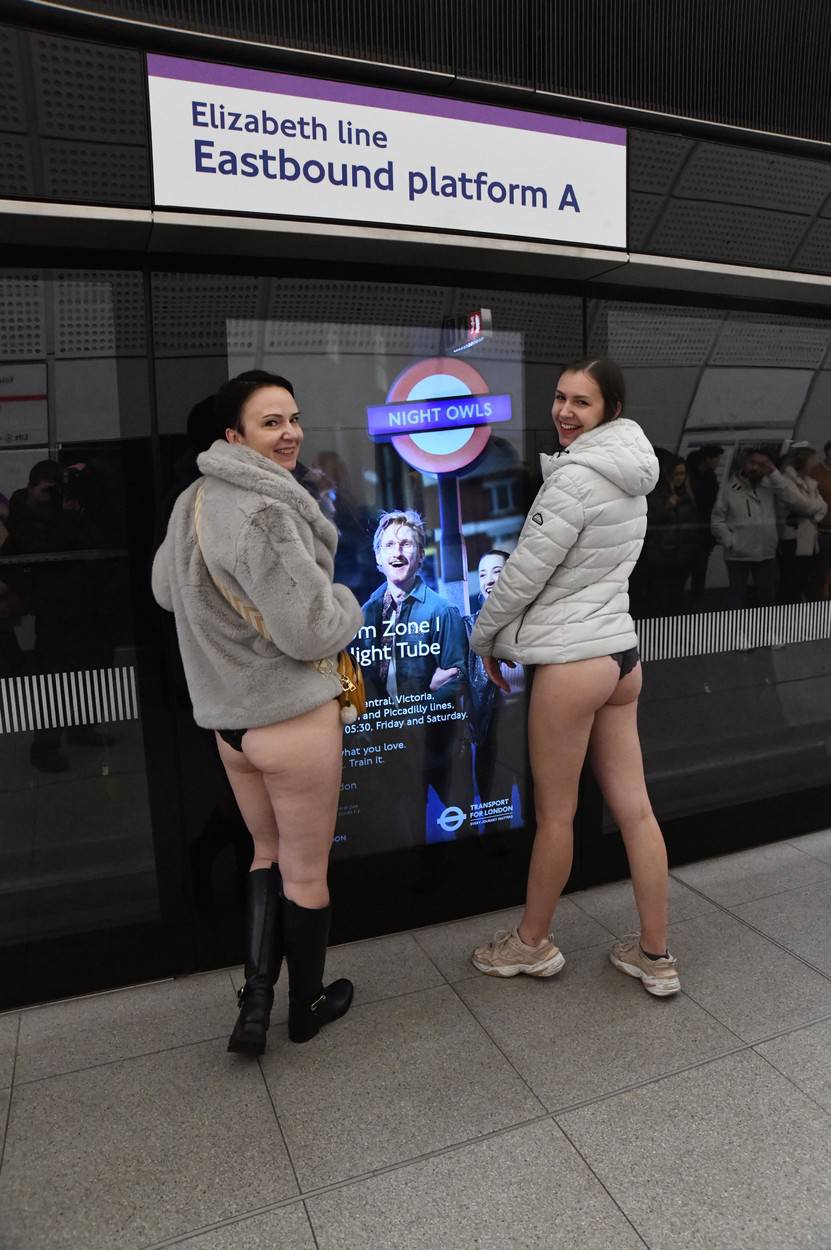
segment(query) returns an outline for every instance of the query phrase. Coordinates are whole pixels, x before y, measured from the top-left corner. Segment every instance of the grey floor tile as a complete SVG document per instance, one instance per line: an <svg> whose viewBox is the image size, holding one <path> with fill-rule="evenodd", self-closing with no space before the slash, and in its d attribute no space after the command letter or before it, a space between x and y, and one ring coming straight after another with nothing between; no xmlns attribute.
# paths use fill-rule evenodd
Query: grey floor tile
<svg viewBox="0 0 831 1250"><path fill-rule="evenodd" d="M787 839L788 844L804 853L827 862L831 862L831 828Z"/></svg>
<svg viewBox="0 0 831 1250"><path fill-rule="evenodd" d="M470 962L470 955L474 946L489 939L495 931L514 927L522 914L522 907L465 919L461 921L420 930L415 933L416 940L451 982L480 975ZM567 898L563 898L558 906L553 926L555 940L565 953L609 941L609 931L586 915Z"/></svg>
<svg viewBox="0 0 831 1250"><path fill-rule="evenodd" d="M831 975L831 926L828 921L831 910L831 880L735 907L735 914L819 968Z"/></svg>
<svg viewBox="0 0 831 1250"><path fill-rule="evenodd" d="M783 842L779 842L674 868L673 875L724 906L731 906L831 877L831 864L810 857Z"/></svg>
<svg viewBox="0 0 831 1250"><path fill-rule="evenodd" d="M605 1094L719 1054L736 1047L736 1039L683 994L659 1001L646 993L638 982L617 971L608 961L606 947L575 953L557 977L545 980L520 977L510 980L480 976L477 980L458 983L457 990L544 1104L551 1110Z"/></svg>
<svg viewBox="0 0 831 1250"><path fill-rule="evenodd" d="M787 1034L758 1045L755 1049L789 1079L831 1113L831 1065L828 1060L831 1055L831 1019Z"/></svg>
<svg viewBox="0 0 831 1250"><path fill-rule="evenodd" d="M259 1068L226 1055L224 1042L210 1042L16 1086L14 1090L0 1188L0 1211L5 1212L7 1244L15 1250L52 1250L56 1247L89 1250L129 1250L297 1193L297 1187Z"/></svg>
<svg viewBox="0 0 831 1250"><path fill-rule="evenodd" d="M18 1030L18 1013L10 1013L0 1017L0 1088L11 1084Z"/></svg>
<svg viewBox="0 0 831 1250"><path fill-rule="evenodd" d="M575 904L590 915L612 933L618 936L639 931L639 921L630 879L577 892L569 896ZM669 915L671 923L717 910L713 904L670 876L668 893Z"/></svg>
<svg viewBox="0 0 831 1250"><path fill-rule="evenodd" d="M443 978L409 933L402 933L364 942L359 942L331 948L326 956L326 982L347 976L355 986L355 1004L357 1005L433 987L443 984ZM285 967L277 983L272 1020L276 1025L288 1020L288 984ZM235 968L231 973L234 984L238 989L244 982L243 969Z"/></svg>
<svg viewBox="0 0 831 1250"><path fill-rule="evenodd" d="M753 1042L785 1029L816 1020L831 1012L831 982L729 915L721 913L671 926L670 937L673 952L679 960L683 987L692 997L744 1040Z"/></svg>
<svg viewBox="0 0 831 1250"><path fill-rule="evenodd" d="M831 1177L827 1164L831 1147L831 1119L757 1056L747 1051L557 1117L573 1142L651 1247L674 1250L777 1250L828 1246L831 1227Z"/></svg>
<svg viewBox="0 0 831 1250"><path fill-rule="evenodd" d="M396 1170L309 1200L309 1211L320 1250L502 1250L575 1250L642 1250L643 1244L559 1129L549 1119Z"/></svg>
<svg viewBox="0 0 831 1250"><path fill-rule="evenodd" d="M226 971L177 979L171 982L143 986L47 1006L22 1013L16 1081L30 1080L230 1034L235 1017L232 988Z"/></svg>
<svg viewBox="0 0 831 1250"><path fill-rule="evenodd" d="M288 1207L247 1218L208 1232L201 1233L177 1243L184 1250L316 1250L315 1241L303 1205L298 1203Z"/></svg>
<svg viewBox="0 0 831 1250"><path fill-rule="evenodd" d="M305 1046L270 1046L262 1065L303 1190L348 1178L532 1118L544 1110L448 986L357 1008Z"/></svg>

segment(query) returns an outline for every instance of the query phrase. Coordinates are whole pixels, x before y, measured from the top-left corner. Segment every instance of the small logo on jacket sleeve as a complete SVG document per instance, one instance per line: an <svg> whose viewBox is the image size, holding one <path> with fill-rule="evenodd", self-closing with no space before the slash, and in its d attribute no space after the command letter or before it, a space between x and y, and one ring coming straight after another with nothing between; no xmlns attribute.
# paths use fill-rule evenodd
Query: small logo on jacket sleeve
<svg viewBox="0 0 831 1250"><path fill-rule="evenodd" d="M543 516L541 512L535 512L532 516L532 521L537 524L541 526L543 523Z"/></svg>

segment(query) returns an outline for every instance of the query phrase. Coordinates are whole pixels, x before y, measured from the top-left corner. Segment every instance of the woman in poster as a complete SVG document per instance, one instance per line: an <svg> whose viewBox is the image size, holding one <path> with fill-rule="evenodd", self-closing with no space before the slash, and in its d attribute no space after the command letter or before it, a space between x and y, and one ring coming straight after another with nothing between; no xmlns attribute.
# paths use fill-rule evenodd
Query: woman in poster
<svg viewBox="0 0 831 1250"><path fill-rule="evenodd" d="M640 920L640 933L614 943L609 956L616 968L640 980L650 995L665 996L680 991L677 964L667 948L667 858L663 838L647 796L637 724L637 705L642 679L635 629L628 610L627 580L640 552L646 528L646 497L658 480L657 458L638 424L622 416L625 395L622 372L610 360L586 360L566 369L558 381L551 413L561 450L543 460L544 482L528 514L518 542L481 611L469 644L482 657L491 680L503 690L509 689L499 663L536 665L529 711L529 750L534 783L537 821L523 916L514 931L501 932L473 952L473 964L485 974L552 976L565 964L549 930L554 911L571 869L574 819L580 774L588 752L598 782L624 839Z"/></svg>

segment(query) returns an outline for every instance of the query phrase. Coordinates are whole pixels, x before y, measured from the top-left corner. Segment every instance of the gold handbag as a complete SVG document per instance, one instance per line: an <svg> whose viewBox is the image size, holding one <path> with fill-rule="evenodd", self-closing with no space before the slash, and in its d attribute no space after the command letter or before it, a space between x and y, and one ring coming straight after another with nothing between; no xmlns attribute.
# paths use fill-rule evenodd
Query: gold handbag
<svg viewBox="0 0 831 1250"><path fill-rule="evenodd" d="M337 676L341 685L341 692L337 697L340 707L341 721L345 724L353 723L366 711L366 692L362 670L347 649L339 651L336 662L329 658L308 662L324 676ZM217 590L237 614L266 640L273 641L260 612L252 605L234 595L230 589L212 575L208 569L209 574ZM200 485L196 493L194 508L194 527L197 544L204 562L204 553L201 542L201 520L204 487Z"/></svg>

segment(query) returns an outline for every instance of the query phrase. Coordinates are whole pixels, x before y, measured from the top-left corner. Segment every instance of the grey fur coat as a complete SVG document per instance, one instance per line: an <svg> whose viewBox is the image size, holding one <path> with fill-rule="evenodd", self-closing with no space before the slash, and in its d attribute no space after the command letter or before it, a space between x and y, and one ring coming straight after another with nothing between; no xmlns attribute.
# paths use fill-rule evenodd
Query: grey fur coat
<svg viewBox="0 0 831 1250"><path fill-rule="evenodd" d="M361 608L349 588L332 582L337 531L316 503L287 470L246 447L217 440L197 461L203 477L178 497L166 535L153 563L152 586L157 603L173 613L196 723L208 729L243 729L285 721L323 704L340 693L338 678L318 673L309 662L334 656L351 641L362 622ZM215 587L211 575L260 612L273 642L265 639L235 612ZM198 486L204 485L201 530L204 560L194 532L194 505Z"/></svg>

